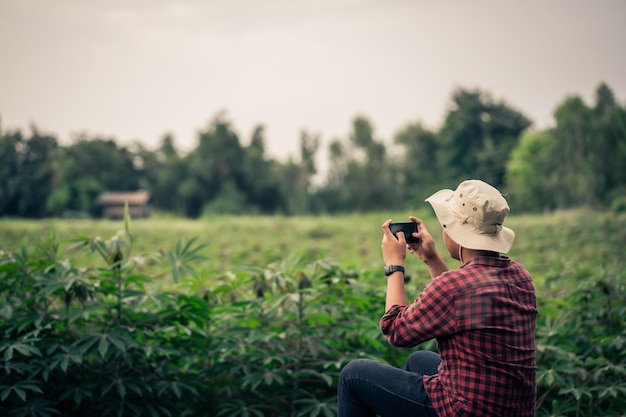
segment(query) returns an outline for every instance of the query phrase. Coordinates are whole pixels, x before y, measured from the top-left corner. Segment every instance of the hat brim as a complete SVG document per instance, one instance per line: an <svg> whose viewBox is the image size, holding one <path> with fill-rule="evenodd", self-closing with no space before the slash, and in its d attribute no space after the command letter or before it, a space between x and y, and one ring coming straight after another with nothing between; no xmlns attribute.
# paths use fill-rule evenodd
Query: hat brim
<svg viewBox="0 0 626 417"><path fill-rule="evenodd" d="M503 253L508 253L514 243L515 237L514 231L508 228L503 226L497 234L482 234L472 229L471 225L467 224L462 224L452 210L450 205L450 201L454 193L454 190L444 189L437 192L425 200L427 202L431 204L439 222L448 235L453 241L466 248L477 250L485 250Z"/></svg>

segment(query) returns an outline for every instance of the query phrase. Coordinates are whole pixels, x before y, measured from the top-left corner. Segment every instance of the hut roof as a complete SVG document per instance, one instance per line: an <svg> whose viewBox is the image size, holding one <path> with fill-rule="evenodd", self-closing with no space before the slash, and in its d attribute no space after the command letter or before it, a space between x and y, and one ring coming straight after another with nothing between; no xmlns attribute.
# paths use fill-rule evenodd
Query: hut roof
<svg viewBox="0 0 626 417"><path fill-rule="evenodd" d="M100 195L97 200L98 205L102 205L106 206L113 205L124 205L127 201L129 205L144 205L148 203L150 199L150 192L143 190L137 191L109 192L105 192Z"/></svg>

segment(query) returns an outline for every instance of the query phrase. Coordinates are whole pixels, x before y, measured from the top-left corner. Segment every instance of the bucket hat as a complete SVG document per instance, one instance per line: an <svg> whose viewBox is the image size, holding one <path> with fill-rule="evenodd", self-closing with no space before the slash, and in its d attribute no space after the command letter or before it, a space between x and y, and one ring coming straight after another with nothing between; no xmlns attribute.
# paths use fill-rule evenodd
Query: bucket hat
<svg viewBox="0 0 626 417"><path fill-rule="evenodd" d="M460 183L456 190L444 189L437 192L425 200L432 206L441 225L450 238L463 247L476 250L487 250L502 253L508 253L516 237L514 231L502 225L509 210L509 206L505 199L496 188L480 180L467 180Z"/></svg>

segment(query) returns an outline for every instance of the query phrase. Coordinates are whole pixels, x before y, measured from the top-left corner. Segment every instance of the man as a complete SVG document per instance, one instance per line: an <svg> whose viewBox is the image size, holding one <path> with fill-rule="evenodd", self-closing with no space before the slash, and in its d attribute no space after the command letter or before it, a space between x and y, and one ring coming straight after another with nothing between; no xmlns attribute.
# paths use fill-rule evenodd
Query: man
<svg viewBox="0 0 626 417"><path fill-rule="evenodd" d="M523 266L500 254L509 252L515 237L514 231L502 225L510 208L503 196L492 186L479 180L469 180L461 183L456 190L441 190L428 198L443 229L443 243L452 257L461 261L461 267L449 271L422 219L410 217L418 226L418 232L412 234L419 242L406 245L406 237L400 231L395 238L389 229L390 219L383 224L382 252L387 278L386 311L380 322L382 331L393 346L413 347L433 338L437 340L439 354L419 350L409 357L404 370L364 359L352 361L342 370L338 390L338 417L368 416L397 417L420 416L488 416L533 417L536 393L534 343L537 310L534 286L531 276ZM407 248L427 264L432 280L412 304L408 304L404 286L404 264Z"/></svg>

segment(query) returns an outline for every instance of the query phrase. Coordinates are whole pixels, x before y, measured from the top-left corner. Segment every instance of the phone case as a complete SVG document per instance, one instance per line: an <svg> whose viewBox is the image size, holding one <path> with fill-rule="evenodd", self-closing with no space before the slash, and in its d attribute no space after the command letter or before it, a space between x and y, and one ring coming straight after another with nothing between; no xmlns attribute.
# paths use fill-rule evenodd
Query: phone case
<svg viewBox="0 0 626 417"><path fill-rule="evenodd" d="M404 232L407 243L415 243L418 241L412 235L413 232L417 232L418 230L417 224L413 222L397 222L395 223L391 223L389 227L392 233L397 237L396 233L400 231Z"/></svg>

